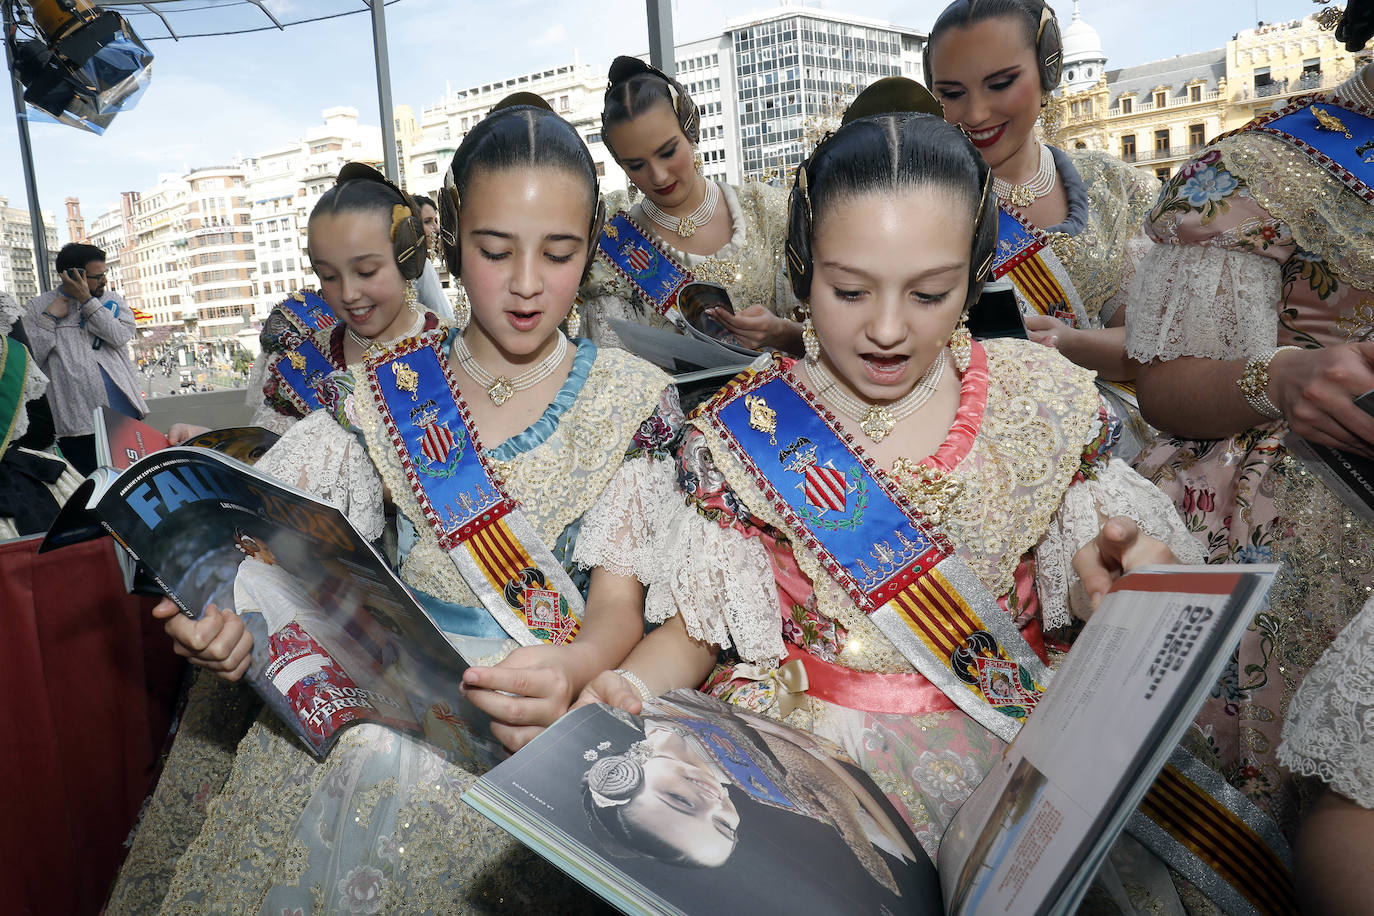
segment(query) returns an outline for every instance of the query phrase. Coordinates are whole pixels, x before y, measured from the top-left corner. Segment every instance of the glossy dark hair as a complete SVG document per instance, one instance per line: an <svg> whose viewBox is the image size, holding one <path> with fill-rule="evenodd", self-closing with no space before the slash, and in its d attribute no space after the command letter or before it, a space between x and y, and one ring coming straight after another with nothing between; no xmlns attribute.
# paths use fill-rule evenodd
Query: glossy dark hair
<svg viewBox="0 0 1374 916"><path fill-rule="evenodd" d="M587 259L583 279L590 270L603 215L595 163L586 145L574 127L547 107L531 104L516 104L503 107L499 104L466 135L453 157L439 203L441 226L440 236L451 275L461 276L461 254L459 244L459 229L462 205L475 175L485 171L540 168L562 169L584 182L590 215Z"/></svg>
<svg viewBox="0 0 1374 916"><path fill-rule="evenodd" d="M1346 49L1351 52L1360 52L1374 35L1374 0L1350 0L1345 9L1344 14L1336 30L1335 37L1345 44Z"/></svg>
<svg viewBox="0 0 1374 916"><path fill-rule="evenodd" d="M421 208L428 207L435 209L437 213L438 205L434 199L425 194L414 194L413 198L416 215L419 216Z"/></svg>
<svg viewBox="0 0 1374 916"><path fill-rule="evenodd" d="M320 216L332 216L347 212L376 213L390 230L393 223L393 207L403 204L412 210L411 216L397 225L392 241L393 255L404 280L418 279L423 270L425 259L422 228L412 200L386 183L368 178L341 178L323 194L310 214L310 223Z"/></svg>
<svg viewBox="0 0 1374 916"><path fill-rule="evenodd" d="M608 86L603 100L602 121L602 139L613 156L617 155L610 142L609 135L612 127L631 121L658 105L664 106L673 113L681 129L691 144L695 145L699 141L700 121L697 107L682 84L637 58L621 56L614 60L608 72Z"/></svg>
<svg viewBox="0 0 1374 916"><path fill-rule="evenodd" d="M1058 86L1062 72L1062 41L1057 18L1046 0L956 0L944 9L931 29L923 59L926 86L932 87L932 53L940 37L951 29L970 27L978 23L1004 17L1012 17L1021 25L1026 42L1035 52L1042 90L1051 91Z"/></svg>
<svg viewBox="0 0 1374 916"><path fill-rule="evenodd" d="M69 243L61 248L55 257L55 269L59 272L74 268L84 268L87 263L106 260L106 252L95 246L82 243Z"/></svg>
<svg viewBox="0 0 1374 916"><path fill-rule="evenodd" d="M959 129L934 115L902 112L867 116L847 123L821 143L799 170L790 195L786 259L793 292L801 301L809 300L814 271L811 248L815 225L846 200L867 193L891 193L911 188L933 186L947 189L966 208L974 227L966 308L979 297L995 243L997 228L996 197L989 192L990 168ZM927 214L931 220L943 218L941 213Z"/></svg>

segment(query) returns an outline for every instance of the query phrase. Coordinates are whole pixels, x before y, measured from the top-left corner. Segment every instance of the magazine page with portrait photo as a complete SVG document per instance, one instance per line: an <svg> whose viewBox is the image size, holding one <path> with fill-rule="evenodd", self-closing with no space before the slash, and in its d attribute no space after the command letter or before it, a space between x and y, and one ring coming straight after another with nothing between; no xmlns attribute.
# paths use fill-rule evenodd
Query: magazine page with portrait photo
<svg viewBox="0 0 1374 916"><path fill-rule="evenodd" d="M639 717L602 705L573 711L476 784L463 800L625 912L660 913L765 912L884 914L941 912L939 878L907 825L868 776L839 750L821 739L689 690L678 690L648 702Z"/></svg>

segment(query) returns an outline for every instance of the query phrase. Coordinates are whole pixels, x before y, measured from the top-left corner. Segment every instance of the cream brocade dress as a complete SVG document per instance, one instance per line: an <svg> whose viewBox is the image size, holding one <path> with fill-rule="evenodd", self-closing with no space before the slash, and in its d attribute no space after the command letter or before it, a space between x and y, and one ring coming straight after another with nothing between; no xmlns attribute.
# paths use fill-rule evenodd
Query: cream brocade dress
<svg viewBox="0 0 1374 916"><path fill-rule="evenodd" d="M608 214L626 208L639 227L653 234L679 264L688 268L697 280L724 285L737 312L758 304L778 316L791 319L799 305L791 290L782 256L787 232L787 192L762 182L749 182L736 187L720 181L723 202L728 209L733 229L730 241L711 256L691 254L674 247L638 204L631 208L623 194L608 195L606 202ZM588 335L601 346L620 346L619 338L606 322L609 317L666 329L673 326L646 303L636 290L598 255L587 283L582 289L584 317Z"/></svg>
<svg viewBox="0 0 1374 916"><path fill-rule="evenodd" d="M1188 357L1229 360L1261 354L1280 344L1317 349L1374 338L1374 209L1306 155L1276 137L1247 131L1217 140L1167 182L1147 226L1157 244L1139 269L1128 312L1128 355L1143 362ZM1269 609L1257 616L1189 734L1190 748L1273 817L1291 841L1296 830L1307 788L1281 767L1277 753L1291 698L1310 667L1374 591L1374 531L1300 464L1282 444L1289 426L1278 420L1221 440L1189 440L1162 435L1141 453L1136 468L1172 498L1211 562L1281 562L1284 567L1269 596Z"/></svg>
<svg viewBox="0 0 1374 916"><path fill-rule="evenodd" d="M997 758L1005 744L942 696L924 680L824 571L818 558L797 543L758 486L703 419L694 421L682 443L679 478L689 500L668 527L663 564L650 582L645 615L654 623L680 614L692 637L730 649L740 662L717 668L706 691L766 716L780 716L774 670L795 649L855 673L910 674L921 683L911 705L931 710L912 714L873 713L810 697L785 720L837 743L869 773L907 819L928 854L934 856L947 823ZM1098 534L1102 516L1126 515L1138 520L1143 531L1166 542L1184 562L1199 562L1200 553L1165 497L1121 462L1108 459L1113 432L1089 372L1071 364L1056 352L1026 341L997 340L975 345L973 360L962 378L959 410L946 440L924 464L956 476L963 484L939 523L961 556L1036 647L1042 630L1060 630L1070 625L1070 608L1086 609L1087 602L1072 566L1073 554Z"/></svg>
<svg viewBox="0 0 1374 916"><path fill-rule="evenodd" d="M366 724L349 727L324 761L316 761L270 712L263 713L234 748L257 704L246 689L203 675L193 693L186 718L108 907L110 915L148 912L234 914L600 912L601 903L458 800L476 776L443 760L430 746L383 727ZM681 422L674 391L661 371L626 353L580 341L571 375L542 417L524 432L487 451L504 485L584 593L591 566L646 579L654 562L650 522L676 501L675 471L667 449ZM369 538L382 534L384 484L404 517L422 520L400 570L454 643L475 663L493 664L516 646L510 639L476 638L446 625L435 604L490 617L456 572L421 515L370 396L353 394L342 410L358 434L343 429L326 411L316 411L293 426L256 467L302 487L340 507Z"/></svg>

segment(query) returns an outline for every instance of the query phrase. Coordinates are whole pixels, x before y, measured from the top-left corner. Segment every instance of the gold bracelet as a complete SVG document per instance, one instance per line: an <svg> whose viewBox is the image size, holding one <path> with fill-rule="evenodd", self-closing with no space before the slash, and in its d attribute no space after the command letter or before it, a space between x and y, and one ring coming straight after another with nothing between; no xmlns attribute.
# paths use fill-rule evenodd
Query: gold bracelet
<svg viewBox="0 0 1374 916"><path fill-rule="evenodd" d="M1267 390L1269 382L1269 365L1276 354L1284 350L1302 349L1295 346L1281 346L1273 349L1264 354L1252 357L1248 361L1236 382L1247 402L1257 413L1271 420L1282 419L1283 413L1269 396Z"/></svg>

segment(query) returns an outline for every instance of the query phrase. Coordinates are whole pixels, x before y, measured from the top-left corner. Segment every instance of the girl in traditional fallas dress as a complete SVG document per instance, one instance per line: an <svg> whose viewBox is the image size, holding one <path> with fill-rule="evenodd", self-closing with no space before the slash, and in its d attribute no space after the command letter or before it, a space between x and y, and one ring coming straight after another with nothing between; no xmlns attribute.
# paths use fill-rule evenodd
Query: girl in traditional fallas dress
<svg viewBox="0 0 1374 916"><path fill-rule="evenodd" d="M395 225L409 219L396 199L381 206L347 206L348 182L321 202L310 222L310 252L325 298L349 331L369 338L332 382L329 406L298 421L257 467L335 502L368 537L380 536L392 506L399 531L402 576L465 656L486 662L464 675L466 696L494 717L497 737L514 749L563 712L591 676L617 663L641 636L647 533L656 510L649 503L675 494L674 469L664 450L681 422L674 391L662 372L620 350L600 350L587 340L569 341L560 330L590 262L600 224L595 165L576 131L535 96L519 95L498 106L459 146L444 186L444 243L452 273L465 281L471 313L456 316L465 329L414 334L403 304L405 284L392 251ZM279 722L263 716L239 745L231 776L179 864L162 906L164 912L359 912L578 911L594 901L459 803L473 776L420 742L370 724L349 729L323 762L316 762ZM194 662L231 677L242 671L247 636L238 618L222 614L204 623L172 617L167 628ZM452 491L445 482L467 477L490 499L519 501L500 529L504 555L522 553L508 571L481 568L485 551L471 538L454 544L455 517L484 510L478 490ZM460 446L440 455L421 445L432 423L443 423ZM557 592L552 615L540 616L522 594ZM510 573L505 589L493 589L485 572ZM427 474L437 463L458 468L453 475ZM411 408L433 400L437 418ZM477 494L474 510L457 497Z"/></svg>
<svg viewBox="0 0 1374 916"><path fill-rule="evenodd" d="M633 650L620 670L601 674L582 695L636 712L646 696L701 683L715 696L808 729L840 745L891 796L931 855L951 818L1034 707L1047 668L1046 633L1070 629L1073 616L1087 616L1118 571L1146 562L1200 559L1200 552L1164 496L1109 453L1115 433L1091 375L1052 349L1023 340L972 341L960 323L987 275L997 225L988 167L960 131L937 116L938 106L915 82L891 77L861 93L840 127L799 169L791 198L787 262L797 296L808 305L806 358L764 357L693 415L679 452L679 479L689 499L669 525L662 563L649 584L645 615L660 626ZM1161 898L1173 895L1163 868L1151 871Z"/></svg>

